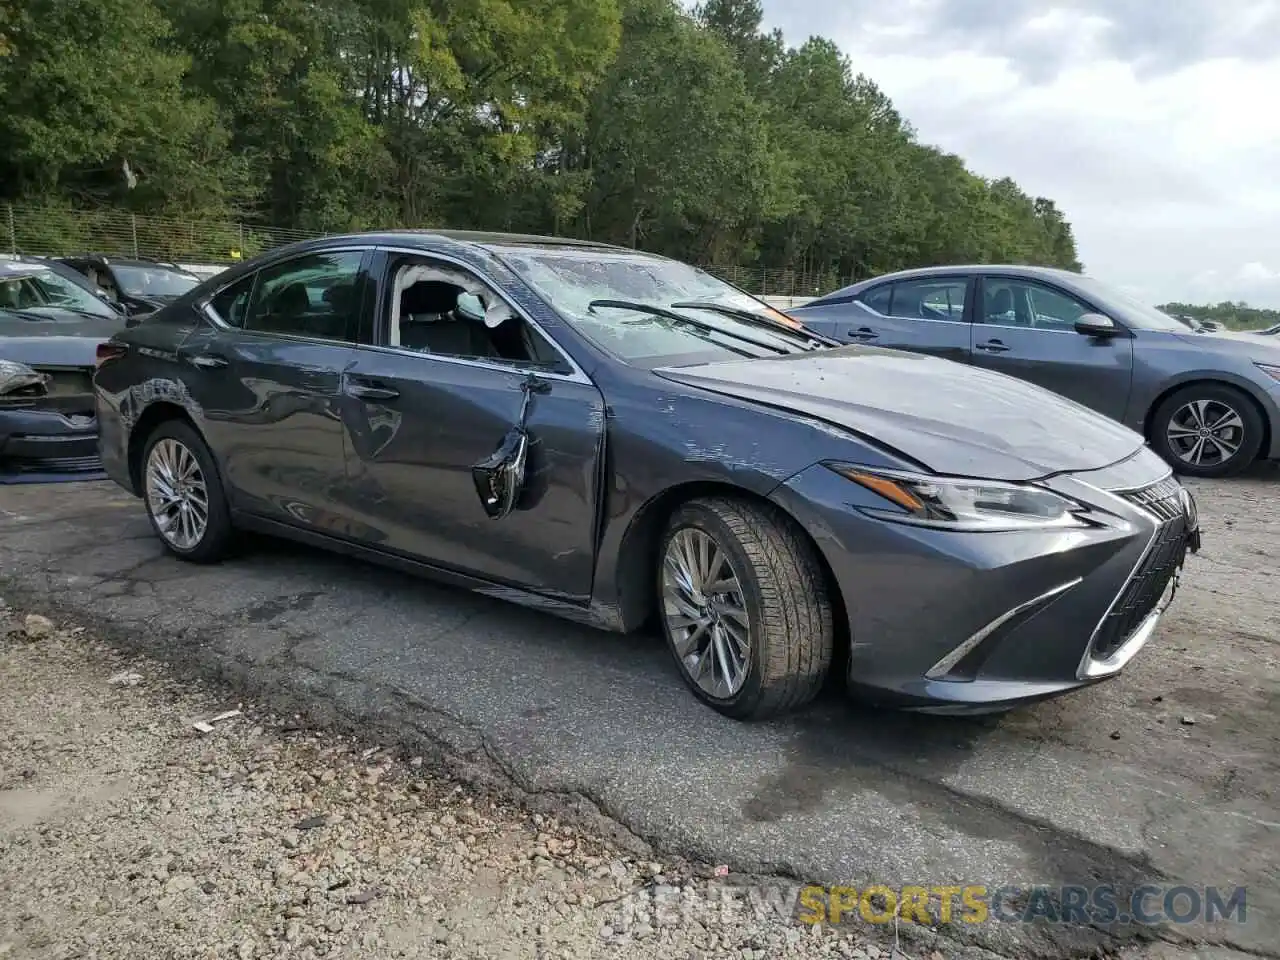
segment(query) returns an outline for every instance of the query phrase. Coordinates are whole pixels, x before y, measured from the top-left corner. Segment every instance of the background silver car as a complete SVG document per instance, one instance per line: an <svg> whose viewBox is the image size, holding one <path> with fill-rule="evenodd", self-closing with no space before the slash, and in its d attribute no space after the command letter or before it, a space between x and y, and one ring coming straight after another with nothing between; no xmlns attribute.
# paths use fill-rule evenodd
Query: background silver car
<svg viewBox="0 0 1280 960"><path fill-rule="evenodd" d="M806 325L836 339L932 354L1028 380L1088 406L1141 432L1160 455L1181 473L1198 476L1223 476L1239 472L1256 460L1280 457L1280 344L1248 334L1194 332L1178 320L1098 280L1061 270L1026 266L948 266L897 272L848 286L789 311Z"/></svg>

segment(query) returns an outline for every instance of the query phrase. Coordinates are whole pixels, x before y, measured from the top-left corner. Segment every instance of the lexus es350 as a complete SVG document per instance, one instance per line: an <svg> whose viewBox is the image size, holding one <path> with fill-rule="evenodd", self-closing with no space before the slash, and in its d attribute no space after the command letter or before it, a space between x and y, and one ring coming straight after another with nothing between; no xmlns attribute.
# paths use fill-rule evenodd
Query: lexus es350
<svg viewBox="0 0 1280 960"><path fill-rule="evenodd" d="M798 320L843 342L866 343L935 355L1024 379L1077 401L1142 433L1167 462L1186 475L1213 477L1238 473L1259 459L1280 459L1280 345L1255 336L1197 329L1097 279L1044 267L987 265L921 268L884 275L838 290L789 311Z"/></svg>
<svg viewBox="0 0 1280 960"><path fill-rule="evenodd" d="M1088 685L1118 673L1150 639L1199 534L1193 501L1137 432L1040 388L986 369L873 346L841 346L763 310L761 302L683 263L606 245L525 236L400 232L325 238L274 251L214 277L104 345L95 378L104 464L115 481L141 498L159 539L179 558L206 563L226 556L238 529L273 533L420 572L620 632L659 623L685 681L700 700L735 718L761 718L805 704L834 670L849 688L885 705L953 712L1000 710Z"/></svg>

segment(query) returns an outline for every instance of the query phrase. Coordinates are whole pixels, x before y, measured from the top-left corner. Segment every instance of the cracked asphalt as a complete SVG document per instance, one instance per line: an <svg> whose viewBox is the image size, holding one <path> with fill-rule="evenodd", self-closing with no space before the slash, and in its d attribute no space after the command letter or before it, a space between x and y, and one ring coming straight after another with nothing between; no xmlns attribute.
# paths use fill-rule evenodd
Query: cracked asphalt
<svg viewBox="0 0 1280 960"><path fill-rule="evenodd" d="M239 558L215 567L188 566L168 557L150 531L141 504L108 482L0 487L0 594L9 604L91 625L118 645L163 658L180 671L211 675L312 720L409 741L458 774L577 812L632 844L685 854L749 873L779 874L832 884L1173 884L1247 888L1247 922L1162 929L1161 952L1173 941L1202 940L1215 948L1198 956L1280 955L1280 511L1280 472L1268 467L1240 480L1191 483L1200 504L1206 546L1189 563L1183 588L1152 643L1121 677L1078 694L992 720L917 717L862 709L830 694L798 716L761 726L730 722L696 703L682 685L658 636L618 637L356 561L276 541L254 538ZM1151 933L991 923L952 931L955 936L1016 958L1086 956L1099 947L1140 947Z"/></svg>

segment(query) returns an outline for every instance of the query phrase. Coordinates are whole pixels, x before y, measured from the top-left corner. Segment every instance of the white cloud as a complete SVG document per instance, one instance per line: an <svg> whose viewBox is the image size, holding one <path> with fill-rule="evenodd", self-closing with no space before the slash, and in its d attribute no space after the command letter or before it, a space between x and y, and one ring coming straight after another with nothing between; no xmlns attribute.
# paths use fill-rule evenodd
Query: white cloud
<svg viewBox="0 0 1280 960"><path fill-rule="evenodd" d="M1135 288L1154 301L1231 299L1280 308L1280 112L1271 104L1280 84L1280 53L1259 46L1253 33L1275 16L1280 4L1253 0L1219 0L1195 18L1175 18L1134 36L1159 4L1061 4L1041 9L976 0L917 2L864 8L869 17L887 9L889 33L840 17L834 26L806 3L788 3L783 24L791 42L812 33L826 33L888 94L924 140L959 154L981 175L1014 177L1029 193L1053 197L1073 223L1081 259L1091 274Z"/></svg>

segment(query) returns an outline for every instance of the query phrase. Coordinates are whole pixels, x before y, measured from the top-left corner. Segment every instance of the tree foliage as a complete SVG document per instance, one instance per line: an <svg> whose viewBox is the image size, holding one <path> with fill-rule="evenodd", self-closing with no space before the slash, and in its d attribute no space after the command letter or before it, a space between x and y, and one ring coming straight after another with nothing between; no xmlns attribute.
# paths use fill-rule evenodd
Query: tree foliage
<svg viewBox="0 0 1280 960"><path fill-rule="evenodd" d="M817 37L789 48L780 33L763 31L759 0L707 0L690 13L676 0L0 0L0 200L46 200L174 216L236 218L315 232L389 226L452 226L569 234L633 245L693 261L795 269L842 278L931 263L1017 261L1080 268L1070 225L1052 200L1028 196L1010 179L986 180L968 171L960 158L923 144L886 95L829 41Z"/></svg>
<svg viewBox="0 0 1280 960"><path fill-rule="evenodd" d="M1269 308L1250 306L1243 302L1224 301L1216 304L1195 305L1175 302L1162 305L1159 309L1174 316L1190 316L1199 321L1219 321L1229 328L1237 330L1250 330L1267 328L1280 324L1280 310Z"/></svg>

